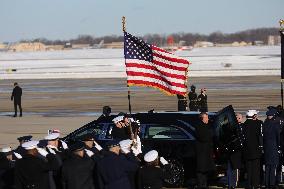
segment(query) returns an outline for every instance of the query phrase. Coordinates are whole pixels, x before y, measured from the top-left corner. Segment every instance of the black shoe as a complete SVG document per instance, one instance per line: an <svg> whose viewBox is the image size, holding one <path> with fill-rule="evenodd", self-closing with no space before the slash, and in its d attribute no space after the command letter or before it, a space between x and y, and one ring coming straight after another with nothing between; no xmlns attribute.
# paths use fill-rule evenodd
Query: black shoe
<svg viewBox="0 0 284 189"><path fill-rule="evenodd" d="M20 117L22 117L22 114L20 114Z"/></svg>
<svg viewBox="0 0 284 189"><path fill-rule="evenodd" d="M12 116L15 117L17 117L17 115Z"/></svg>

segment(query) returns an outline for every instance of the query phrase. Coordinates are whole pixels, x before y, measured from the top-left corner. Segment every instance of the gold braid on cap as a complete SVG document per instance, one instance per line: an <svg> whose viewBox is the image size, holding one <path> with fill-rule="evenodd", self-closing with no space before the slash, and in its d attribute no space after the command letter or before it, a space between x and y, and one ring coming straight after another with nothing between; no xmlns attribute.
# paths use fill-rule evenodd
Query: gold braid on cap
<svg viewBox="0 0 284 189"><path fill-rule="evenodd" d="M283 31L284 31L284 20L282 18L279 22L280 26L280 30Z"/></svg>

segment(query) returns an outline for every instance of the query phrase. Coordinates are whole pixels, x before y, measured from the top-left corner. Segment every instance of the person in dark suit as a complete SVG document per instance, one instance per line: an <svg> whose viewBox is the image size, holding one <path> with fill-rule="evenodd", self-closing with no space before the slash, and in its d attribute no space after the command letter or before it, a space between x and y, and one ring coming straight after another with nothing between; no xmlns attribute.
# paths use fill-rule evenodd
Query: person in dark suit
<svg viewBox="0 0 284 189"><path fill-rule="evenodd" d="M249 110L247 113L247 120L244 122L243 127L244 135L245 139L244 144L244 157L246 164L247 171L248 177L248 188L256 188L260 186L261 162L262 139L261 128L262 126L260 121L258 120L256 114L258 113L254 110Z"/></svg>
<svg viewBox="0 0 284 189"><path fill-rule="evenodd" d="M168 163L163 157L159 157L157 151L155 150L151 150L144 155L144 160L146 163L144 166L139 169L138 174L138 189L148 189L146 188L155 189L161 189L163 186L164 179L166 179L170 177L170 167ZM161 169L160 163L161 161L162 167Z"/></svg>
<svg viewBox="0 0 284 189"><path fill-rule="evenodd" d="M197 97L197 93L195 92L196 88L193 84L191 87L191 91L188 93L189 103L189 110L192 111L198 111L198 106Z"/></svg>
<svg viewBox="0 0 284 189"><path fill-rule="evenodd" d="M22 89L23 88L19 87L18 83L15 82L14 84L14 88L11 96L11 101L14 101L14 112L15 112L13 117L17 117L17 106L19 106L20 113L20 117L22 117L22 108L21 103Z"/></svg>
<svg viewBox="0 0 284 189"><path fill-rule="evenodd" d="M84 157L85 150L85 145L83 142L79 141L72 145L70 148L71 153L70 158L66 160L63 164L62 169L62 181L63 189L93 189L95 188L94 181L94 162L89 158Z"/></svg>
<svg viewBox="0 0 284 189"><path fill-rule="evenodd" d="M107 121L108 117L109 118L111 111L111 107L107 106L104 106L103 109L103 113L102 114L97 120L98 123L102 122Z"/></svg>
<svg viewBox="0 0 284 189"><path fill-rule="evenodd" d="M207 188L207 177L210 172L215 170L215 164L213 158L213 132L211 126L209 123L208 113L203 112L199 114L201 122L196 127L196 150L197 168L196 166L197 174L197 184L198 188Z"/></svg>
<svg viewBox="0 0 284 189"><path fill-rule="evenodd" d="M50 182L49 171L56 170L58 169L60 165L58 163L54 154L47 154L49 153L44 150L45 149L37 148L38 141L30 141L22 144L22 145L27 151L27 152L23 157L23 158L17 161L16 160L15 169L15 188L18 189L25 189L29 188L36 189L50 189ZM46 157L46 160L39 156L40 153L42 156Z"/></svg>
<svg viewBox="0 0 284 189"><path fill-rule="evenodd" d="M267 188L274 188L276 183L276 172L277 166L279 162L280 150L280 127L279 123L275 118L277 111L276 109L271 109L266 112L267 118L264 122L263 127L263 131L264 139L263 137L264 149L264 153L265 173L265 184Z"/></svg>
<svg viewBox="0 0 284 189"><path fill-rule="evenodd" d="M202 112L208 112L207 98L206 89L207 88L202 88L201 91L201 93L198 97L199 111Z"/></svg>
<svg viewBox="0 0 284 189"><path fill-rule="evenodd" d="M186 96L185 96L178 94L177 93L178 103L178 111L186 111L187 109L187 101Z"/></svg>
<svg viewBox="0 0 284 189"><path fill-rule="evenodd" d="M99 161L97 168L97 171L99 183L100 188L107 189L131 189L131 183L129 179L129 173L137 171L138 167L137 163L129 160L123 156L123 157L119 155L120 153L120 148L119 144L117 140L113 140L109 142L108 141L107 147L109 150L105 155L103 159Z"/></svg>

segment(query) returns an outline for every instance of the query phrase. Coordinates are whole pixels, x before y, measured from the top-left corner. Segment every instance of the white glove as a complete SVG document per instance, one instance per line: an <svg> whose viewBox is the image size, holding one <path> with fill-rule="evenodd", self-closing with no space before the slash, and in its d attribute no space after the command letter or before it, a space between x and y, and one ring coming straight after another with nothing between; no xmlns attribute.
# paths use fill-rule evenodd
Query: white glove
<svg viewBox="0 0 284 189"><path fill-rule="evenodd" d="M38 153L45 157L46 157L48 153L45 149L41 148L36 148L38 151Z"/></svg>
<svg viewBox="0 0 284 189"><path fill-rule="evenodd" d="M133 146L132 145L131 149L134 155L137 156L139 154L141 153L137 150L139 149L137 149Z"/></svg>
<svg viewBox="0 0 284 189"><path fill-rule="evenodd" d="M95 154L93 152L87 149L85 149L86 154L90 157L91 157Z"/></svg>
<svg viewBox="0 0 284 189"><path fill-rule="evenodd" d="M68 145L63 141L61 139L61 142L63 149L68 149Z"/></svg>
<svg viewBox="0 0 284 189"><path fill-rule="evenodd" d="M49 152L55 155L56 155L56 153L53 149L48 147Z"/></svg>
<svg viewBox="0 0 284 189"><path fill-rule="evenodd" d="M168 160L167 162L163 157L160 157L160 162L163 164L161 165L165 165L168 164Z"/></svg>
<svg viewBox="0 0 284 189"><path fill-rule="evenodd" d="M98 143L94 141L95 147L97 150L101 151L103 149Z"/></svg>
<svg viewBox="0 0 284 189"><path fill-rule="evenodd" d="M13 152L17 159L21 159L22 157L19 153Z"/></svg>
<svg viewBox="0 0 284 189"><path fill-rule="evenodd" d="M121 151L125 154L127 154L131 151L127 148L121 148Z"/></svg>

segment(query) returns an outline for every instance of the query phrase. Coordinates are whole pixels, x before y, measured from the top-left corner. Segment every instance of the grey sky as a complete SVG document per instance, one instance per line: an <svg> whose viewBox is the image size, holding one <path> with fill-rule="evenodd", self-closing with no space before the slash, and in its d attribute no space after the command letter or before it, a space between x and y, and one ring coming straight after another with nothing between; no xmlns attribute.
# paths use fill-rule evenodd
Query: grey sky
<svg viewBox="0 0 284 189"><path fill-rule="evenodd" d="M264 27L279 27L278 22L280 18L284 18L284 0L99 0L0 0L0 41L16 41L22 39L32 39L40 37L44 37L48 39L68 39L77 37L80 34L89 34L93 36L100 36L112 34L122 35L121 26L121 18L124 14L127 19L127 30L136 35L143 35L149 33L158 33L167 34L175 32L196 32L206 34L216 31L221 31L225 33L229 33L253 28Z"/></svg>

